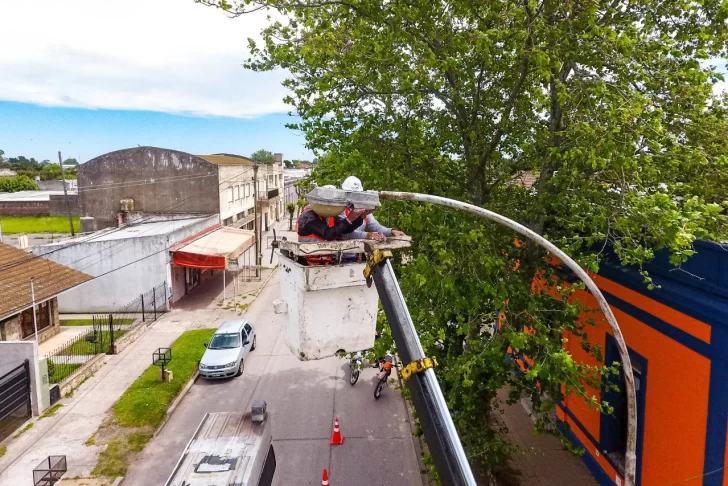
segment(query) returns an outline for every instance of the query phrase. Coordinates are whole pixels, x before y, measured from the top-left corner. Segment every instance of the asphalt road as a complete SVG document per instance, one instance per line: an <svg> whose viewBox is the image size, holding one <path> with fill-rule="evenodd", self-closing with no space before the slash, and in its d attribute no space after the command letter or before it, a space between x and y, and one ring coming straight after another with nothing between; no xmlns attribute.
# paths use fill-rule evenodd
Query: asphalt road
<svg viewBox="0 0 728 486"><path fill-rule="evenodd" d="M405 404L398 390L390 385L376 402L373 397L376 370L370 368L363 371L357 384L352 387L348 381L348 362L337 358L301 362L285 347L280 327L285 316L273 314L272 302L279 296L278 278L275 274L267 287L250 307L245 317L256 327L257 347L246 361L244 374L240 377L222 381L197 380L159 434L145 448L142 459L131 467L123 485L163 485L203 416L207 412L238 411L249 407L253 399L267 400L277 461L276 485L320 485L322 470L328 468L331 486L375 486L382 485L423 486ZM330 446L329 441L335 416L339 418L344 444L339 446Z"/></svg>

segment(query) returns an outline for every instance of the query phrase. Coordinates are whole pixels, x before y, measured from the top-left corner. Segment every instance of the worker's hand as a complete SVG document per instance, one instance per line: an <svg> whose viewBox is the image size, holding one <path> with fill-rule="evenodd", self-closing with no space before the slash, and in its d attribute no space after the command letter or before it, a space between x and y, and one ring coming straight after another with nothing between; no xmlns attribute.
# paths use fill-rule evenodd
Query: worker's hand
<svg viewBox="0 0 728 486"><path fill-rule="evenodd" d="M366 238L370 240L380 241L384 241L385 238L383 234L378 232L368 232Z"/></svg>
<svg viewBox="0 0 728 486"><path fill-rule="evenodd" d="M346 218L347 219L349 223L353 223L354 221L360 217L363 217L368 215L372 213L372 210L364 209L352 209L349 213Z"/></svg>
<svg viewBox="0 0 728 486"><path fill-rule="evenodd" d="M404 232L400 231L401 230L392 229L392 236L395 237L406 236Z"/></svg>

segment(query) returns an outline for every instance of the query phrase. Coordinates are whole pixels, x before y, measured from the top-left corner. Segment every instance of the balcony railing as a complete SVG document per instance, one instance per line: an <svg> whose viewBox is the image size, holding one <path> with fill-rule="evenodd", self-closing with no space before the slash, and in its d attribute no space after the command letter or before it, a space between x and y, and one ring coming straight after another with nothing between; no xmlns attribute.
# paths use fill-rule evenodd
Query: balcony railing
<svg viewBox="0 0 728 486"><path fill-rule="evenodd" d="M278 196L279 194L279 190L280 189L276 188L270 190L266 192L261 191L259 194L259 200L269 200L274 198Z"/></svg>

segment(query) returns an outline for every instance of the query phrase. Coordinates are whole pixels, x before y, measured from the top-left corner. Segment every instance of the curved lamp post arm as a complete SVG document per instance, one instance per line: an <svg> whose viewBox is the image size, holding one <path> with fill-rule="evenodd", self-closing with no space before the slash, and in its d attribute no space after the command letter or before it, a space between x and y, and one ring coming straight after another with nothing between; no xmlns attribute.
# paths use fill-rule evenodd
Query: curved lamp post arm
<svg viewBox="0 0 728 486"><path fill-rule="evenodd" d="M597 286L584 269L579 266L574 260L556 246L535 232L520 224L497 213L476 206L451 199L424 194L403 192L379 191L380 199L415 201L440 205L469 212L476 215L499 223L512 229L518 233L537 243L562 260L585 284L598 303L612 330L618 349L622 364L626 387L628 414L628 425L625 461L625 486L634 486L635 482L636 460L636 431L637 427L636 400L634 377L628 350L618 323L605 298Z"/></svg>

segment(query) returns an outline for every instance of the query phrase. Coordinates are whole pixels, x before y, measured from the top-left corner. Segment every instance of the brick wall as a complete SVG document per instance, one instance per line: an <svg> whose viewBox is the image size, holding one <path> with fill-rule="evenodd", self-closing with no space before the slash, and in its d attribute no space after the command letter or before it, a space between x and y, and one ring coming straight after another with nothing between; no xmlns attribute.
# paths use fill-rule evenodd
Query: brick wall
<svg viewBox="0 0 728 486"><path fill-rule="evenodd" d="M10 318L0 322L0 339L7 341L18 341L23 340L22 334L21 317L21 313ZM46 341L60 332L60 323L57 299L53 298L50 302L52 319L51 325L39 331L39 343ZM35 338L32 334L25 339L31 340Z"/></svg>
<svg viewBox="0 0 728 486"><path fill-rule="evenodd" d="M49 203L48 201L0 201L0 215L13 216L46 216L50 214Z"/></svg>
<svg viewBox="0 0 728 486"><path fill-rule="evenodd" d="M67 215L67 211L64 196L62 195L50 195L50 198L48 208L49 214L55 216L63 216ZM78 194L68 194L68 202L72 216L81 216L81 211Z"/></svg>

